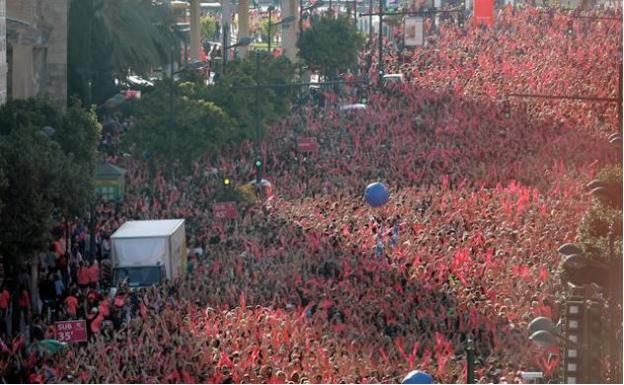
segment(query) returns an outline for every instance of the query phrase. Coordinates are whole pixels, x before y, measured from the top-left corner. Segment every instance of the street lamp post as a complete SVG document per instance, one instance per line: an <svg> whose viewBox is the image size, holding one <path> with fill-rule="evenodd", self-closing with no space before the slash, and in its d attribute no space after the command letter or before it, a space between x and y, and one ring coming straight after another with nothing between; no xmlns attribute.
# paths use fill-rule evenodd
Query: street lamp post
<svg viewBox="0 0 624 385"><path fill-rule="evenodd" d="M226 67L226 61L227 51L230 49L239 47L244 46L248 46L251 42L251 38L247 37L241 37L237 43L229 46L225 46L223 47L224 55L222 63L222 74L225 75Z"/></svg>
<svg viewBox="0 0 624 385"><path fill-rule="evenodd" d="M224 23L223 26L222 47L223 47L222 52L222 75L225 75L226 67L226 63L228 58L227 55L227 36L229 32L229 25Z"/></svg>
<svg viewBox="0 0 624 385"><path fill-rule="evenodd" d="M272 13L274 9L274 7L272 4L268 9L268 52L271 53L271 48L272 38L271 34L272 24Z"/></svg>
<svg viewBox="0 0 624 385"><path fill-rule="evenodd" d="M299 0L299 38L300 38L303 31L303 17L302 19L303 13L303 0Z"/></svg>
<svg viewBox="0 0 624 385"><path fill-rule="evenodd" d="M383 57L383 28L382 30L383 22L383 4L384 0L379 0L379 30L378 53L379 67L378 71L380 80L382 78L384 73Z"/></svg>
<svg viewBox="0 0 624 385"><path fill-rule="evenodd" d="M256 138L255 145L256 159L255 164L257 172L256 173L256 186L261 186L262 174L262 162L260 158L260 108L259 101L260 97L259 76L259 67L260 63L259 58L259 53L260 52L256 51L255 59L256 63L255 80L256 84L255 93L255 112L256 120L255 118ZM270 15L269 17L269 32L270 30ZM269 39L269 46L270 44L270 37Z"/></svg>

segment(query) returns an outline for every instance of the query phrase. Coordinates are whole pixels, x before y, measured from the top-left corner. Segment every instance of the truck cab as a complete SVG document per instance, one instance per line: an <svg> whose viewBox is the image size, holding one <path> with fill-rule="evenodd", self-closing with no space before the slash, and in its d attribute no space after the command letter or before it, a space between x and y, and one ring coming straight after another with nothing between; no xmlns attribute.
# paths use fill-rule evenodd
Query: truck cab
<svg viewBox="0 0 624 385"><path fill-rule="evenodd" d="M166 272L163 265L158 265L156 266L149 266L135 267L127 266L114 268L113 273L113 279L114 285L118 285L124 283L132 288L143 287L149 287L162 283L166 278Z"/></svg>

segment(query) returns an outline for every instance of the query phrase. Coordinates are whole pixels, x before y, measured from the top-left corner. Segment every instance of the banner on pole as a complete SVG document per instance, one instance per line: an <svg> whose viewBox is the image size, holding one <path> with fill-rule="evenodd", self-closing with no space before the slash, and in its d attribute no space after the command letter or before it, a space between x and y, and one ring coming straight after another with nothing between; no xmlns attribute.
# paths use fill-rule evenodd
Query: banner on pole
<svg viewBox="0 0 624 385"><path fill-rule="evenodd" d="M404 24L404 43L406 47L410 47L421 46L424 44L423 17L406 17Z"/></svg>
<svg viewBox="0 0 624 385"><path fill-rule="evenodd" d="M87 341L87 331L86 324L85 320L74 320L70 321L60 321L55 323L56 339L60 342L83 342Z"/></svg>
<svg viewBox="0 0 624 385"><path fill-rule="evenodd" d="M474 23L478 25L483 23L489 27L493 26L494 22L494 0L474 0L474 13L473 15Z"/></svg>
<svg viewBox="0 0 624 385"><path fill-rule="evenodd" d="M213 204L213 215L215 219L238 219L238 213L237 209L236 202L230 201L228 202L218 202Z"/></svg>
<svg viewBox="0 0 624 385"><path fill-rule="evenodd" d="M317 145L316 138L310 137L302 137L297 139L298 149L299 152L308 152L306 153L316 152L317 148Z"/></svg>
<svg viewBox="0 0 624 385"><path fill-rule="evenodd" d="M126 100L137 99L141 99L141 91L139 90L122 90L121 93L125 98Z"/></svg>

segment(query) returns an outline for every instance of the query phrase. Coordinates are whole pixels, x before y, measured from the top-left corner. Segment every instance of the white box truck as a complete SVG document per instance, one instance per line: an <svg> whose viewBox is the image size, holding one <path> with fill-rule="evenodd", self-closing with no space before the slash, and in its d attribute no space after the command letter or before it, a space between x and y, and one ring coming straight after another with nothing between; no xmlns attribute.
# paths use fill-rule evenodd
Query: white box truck
<svg viewBox="0 0 624 385"><path fill-rule="evenodd" d="M129 287L145 287L160 283L167 279L172 280L184 274L187 267L187 255L185 225L184 219L173 219L169 220L155 220L129 221L125 223L111 236L114 283L116 284L127 280Z"/></svg>

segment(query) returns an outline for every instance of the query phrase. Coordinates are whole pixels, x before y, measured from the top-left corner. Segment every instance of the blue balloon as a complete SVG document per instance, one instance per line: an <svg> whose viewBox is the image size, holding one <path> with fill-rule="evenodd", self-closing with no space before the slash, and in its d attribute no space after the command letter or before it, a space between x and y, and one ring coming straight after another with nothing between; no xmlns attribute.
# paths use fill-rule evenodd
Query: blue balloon
<svg viewBox="0 0 624 385"><path fill-rule="evenodd" d="M383 205L388 202L389 198L389 191L387 187L383 184L379 182L374 182L376 183L369 184L366 188L364 197L367 203L374 207L379 207Z"/></svg>
<svg viewBox="0 0 624 385"><path fill-rule="evenodd" d="M419 370L414 370L407 375L402 381L402 384L433 384L434 382L432 377L428 374Z"/></svg>

